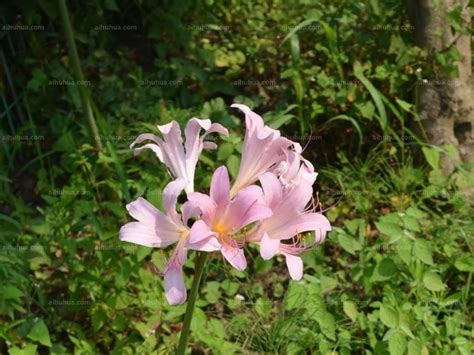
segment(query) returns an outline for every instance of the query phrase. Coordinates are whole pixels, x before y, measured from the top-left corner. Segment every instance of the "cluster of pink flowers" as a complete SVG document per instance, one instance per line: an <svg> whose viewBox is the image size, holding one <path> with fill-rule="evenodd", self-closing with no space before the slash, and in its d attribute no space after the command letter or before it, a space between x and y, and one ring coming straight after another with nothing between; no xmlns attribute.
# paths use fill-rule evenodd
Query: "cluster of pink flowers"
<svg viewBox="0 0 474 355"><path fill-rule="evenodd" d="M143 198L139 198L126 206L129 213L136 221L124 225L120 230L120 240L150 247L163 248L176 243L174 251L164 270L164 285L166 297L171 305L185 303L187 295L182 272L188 250L211 252L220 251L225 259L238 270L245 270L247 263L243 246L248 243L258 244L262 258L267 260L276 255L284 255L291 279L300 280L303 274L303 263L298 255L312 246L324 240L326 234L331 228L329 221L320 213L315 212L312 187L317 176L311 163L302 157L302 148L299 144L281 136L280 132L265 125L262 118L245 105L235 104L230 107L239 108L245 115L246 129L238 175L232 185L225 165L217 168L213 174L209 194L194 191L194 176L197 163L202 150L206 148L215 149L217 144L205 140L207 135L213 132L228 136L228 130L221 125L207 120L192 118L186 126L184 146L179 125L175 121L158 127L163 138L150 134L142 134L132 143L131 148L146 140L153 142L134 149L135 155L146 149L152 149L159 160L166 165L174 179L163 190L163 213ZM188 198L177 213L176 206L178 197L184 190ZM314 232L314 238L308 238L308 232Z"/></svg>

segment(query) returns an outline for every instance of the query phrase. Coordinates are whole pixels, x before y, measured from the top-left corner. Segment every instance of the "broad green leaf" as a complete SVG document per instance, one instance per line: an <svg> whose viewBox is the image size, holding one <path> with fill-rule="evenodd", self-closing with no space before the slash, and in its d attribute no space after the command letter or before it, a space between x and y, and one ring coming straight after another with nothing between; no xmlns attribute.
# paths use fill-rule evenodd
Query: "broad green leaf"
<svg viewBox="0 0 474 355"><path fill-rule="evenodd" d="M392 328L396 328L398 325L398 313L393 307L384 305L382 304L380 307L380 319L387 327Z"/></svg>
<svg viewBox="0 0 474 355"><path fill-rule="evenodd" d="M433 265L432 250L429 241L421 239L417 239L414 244L414 252L418 259L425 263L429 265Z"/></svg>
<svg viewBox="0 0 474 355"><path fill-rule="evenodd" d="M8 349L8 354L11 355L33 355L37 354L37 345L31 344L27 344L24 348L12 347Z"/></svg>
<svg viewBox="0 0 474 355"><path fill-rule="evenodd" d="M439 275L433 272L428 272L424 274L423 278L423 282L426 288L433 292L445 290L446 286L442 281Z"/></svg>
<svg viewBox="0 0 474 355"><path fill-rule="evenodd" d="M383 258L385 259L381 260L375 269L371 278L371 281L374 282L384 281L389 279L395 275L398 269L397 266L394 261L390 258Z"/></svg>
<svg viewBox="0 0 474 355"><path fill-rule="evenodd" d="M439 159L440 155L439 150L434 148L422 147L422 151L426 159L430 166L434 169L438 169L439 165Z"/></svg>
<svg viewBox="0 0 474 355"><path fill-rule="evenodd" d="M357 320L358 312L356 304L350 301L344 301L343 304L343 309L345 314L353 321Z"/></svg>
<svg viewBox="0 0 474 355"><path fill-rule="evenodd" d="M92 324L94 331L96 331L100 329L106 322L107 320L107 316L104 311L100 308L97 308L93 311L92 316Z"/></svg>
<svg viewBox="0 0 474 355"><path fill-rule="evenodd" d="M405 336L400 332L395 332L390 338L388 342L389 342L389 350L391 355L404 355L407 348L407 341Z"/></svg>
<svg viewBox="0 0 474 355"><path fill-rule="evenodd" d="M27 336L30 340L37 341L41 344L48 347L51 347L52 345L50 338L48 329L43 320L39 320L38 322L34 324Z"/></svg>
<svg viewBox="0 0 474 355"><path fill-rule="evenodd" d="M412 255L413 242L408 238L405 237L400 240L395 246L398 254L405 264L409 265L411 263Z"/></svg>
<svg viewBox="0 0 474 355"><path fill-rule="evenodd" d="M413 217L417 219L420 219L425 217L425 213L417 208L415 207L410 207L406 210L406 214L409 216Z"/></svg>
<svg viewBox="0 0 474 355"><path fill-rule="evenodd" d="M136 255L139 262L146 258L149 255L153 252L153 248L143 246L139 246L137 250L137 254Z"/></svg>
<svg viewBox="0 0 474 355"><path fill-rule="evenodd" d="M456 259L455 263L455 267L459 270L465 272L474 272L474 258L472 254L464 253Z"/></svg>
<svg viewBox="0 0 474 355"><path fill-rule="evenodd" d="M286 304L286 309L289 310L301 307L305 304L306 300L307 293L305 285L301 283L295 282L291 282L287 293L285 298Z"/></svg>
<svg viewBox="0 0 474 355"><path fill-rule="evenodd" d="M22 296L23 296L23 292L17 288L13 286L8 285L5 287L0 288L0 290L2 293L3 299L7 300L8 299L13 299L17 301L20 301Z"/></svg>
<svg viewBox="0 0 474 355"><path fill-rule="evenodd" d="M402 236L403 235L403 231L399 225L395 223L388 222L382 221L380 221L375 223L375 224L377 228L380 232L389 236L393 238L398 238Z"/></svg>
<svg viewBox="0 0 474 355"><path fill-rule="evenodd" d="M221 161L226 160L232 154L234 150L234 146L232 143L228 142L225 142L221 144L220 143L219 148L217 154L217 159Z"/></svg>
<svg viewBox="0 0 474 355"><path fill-rule="evenodd" d="M332 290L337 287L338 283L337 279L329 277L323 276L322 275L320 279L321 285L321 292L324 293L329 291Z"/></svg>
<svg viewBox="0 0 474 355"><path fill-rule="evenodd" d="M227 160L227 166L229 170L230 175L234 178L236 178L238 173L240 161L239 157L235 155L231 155Z"/></svg>
<svg viewBox="0 0 474 355"><path fill-rule="evenodd" d="M371 101L366 102L360 103L355 104L355 107L359 110L363 117L364 117L370 120L373 118L375 111L375 107Z"/></svg>
<svg viewBox="0 0 474 355"><path fill-rule="evenodd" d="M403 223L405 228L412 231L419 232L421 231L420 226L416 218L408 215L404 215L403 219Z"/></svg>
<svg viewBox="0 0 474 355"><path fill-rule="evenodd" d="M255 304L255 309L256 313L265 319L267 319L270 315L272 308L272 306L271 301L265 298L259 297Z"/></svg>
<svg viewBox="0 0 474 355"><path fill-rule="evenodd" d="M348 252L353 255L355 255L355 252L361 249L360 244L358 240L343 232L337 234L338 241L342 248Z"/></svg>
<svg viewBox="0 0 474 355"><path fill-rule="evenodd" d="M410 340L408 344L408 355L421 355L422 349L422 343L417 339L412 339L414 340Z"/></svg>
<svg viewBox="0 0 474 355"><path fill-rule="evenodd" d="M317 320L321 329L322 333L327 337L332 340L336 340L336 326L334 318L331 313L324 311L321 316L317 318Z"/></svg>

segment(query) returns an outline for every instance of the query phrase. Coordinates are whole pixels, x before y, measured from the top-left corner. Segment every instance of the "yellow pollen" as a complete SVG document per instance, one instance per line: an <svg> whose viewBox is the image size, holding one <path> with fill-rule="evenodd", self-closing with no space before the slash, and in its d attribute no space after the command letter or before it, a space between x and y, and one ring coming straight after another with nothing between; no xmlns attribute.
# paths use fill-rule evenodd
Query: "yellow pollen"
<svg viewBox="0 0 474 355"><path fill-rule="evenodd" d="M190 230L184 229L180 232L180 238L186 238L188 237L190 232L188 231Z"/></svg>
<svg viewBox="0 0 474 355"><path fill-rule="evenodd" d="M218 223L213 226L213 231L214 231L220 234L227 234L228 230L229 229L225 226L226 225L222 223Z"/></svg>

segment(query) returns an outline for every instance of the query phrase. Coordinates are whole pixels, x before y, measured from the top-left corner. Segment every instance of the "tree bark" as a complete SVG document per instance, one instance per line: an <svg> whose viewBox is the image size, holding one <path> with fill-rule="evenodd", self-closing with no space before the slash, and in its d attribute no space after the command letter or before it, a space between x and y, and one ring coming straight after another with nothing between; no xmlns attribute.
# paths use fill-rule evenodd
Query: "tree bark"
<svg viewBox="0 0 474 355"><path fill-rule="evenodd" d="M432 62L436 80L420 82L418 86L418 100L417 104L420 120L430 143L437 146L452 144L456 149L456 156L452 158L443 153L441 159L441 168L447 175L453 172L458 164L463 162L472 167L474 160L474 97L471 50L471 36L468 32L471 25L471 17L469 9L469 0L405 0L406 9L414 28L416 44L427 51ZM457 78L450 77L436 64L434 59L436 54L449 50L454 45L462 56L460 60L454 63L457 67L459 74ZM458 6L462 7L461 17L464 23L463 32L457 33L451 28L446 15ZM438 5L433 4L438 1Z"/></svg>

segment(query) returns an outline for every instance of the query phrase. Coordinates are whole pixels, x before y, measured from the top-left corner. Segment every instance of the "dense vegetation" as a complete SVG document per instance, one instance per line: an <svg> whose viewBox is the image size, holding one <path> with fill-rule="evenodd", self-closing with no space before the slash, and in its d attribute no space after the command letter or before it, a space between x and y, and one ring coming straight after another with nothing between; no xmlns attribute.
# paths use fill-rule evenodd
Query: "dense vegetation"
<svg viewBox="0 0 474 355"><path fill-rule="evenodd" d="M456 53L448 50L433 59L414 45L413 31L401 2L392 0L291 1L143 1L87 0L68 4L85 82L76 82L57 3L48 1L22 2L1 10L8 25L43 26L35 30L2 30L2 48L8 60L2 78L3 113L0 181L0 352L13 354L58 353L102 353L133 354L172 353L177 343L185 306L171 307L165 301L160 273L169 252L119 242L118 228L129 220L124 205L141 195L160 207L161 193L169 178L150 151L134 157L128 146L139 133L156 131L156 125L175 119L183 126L190 117L210 118L230 128L231 136L219 141L217 151L205 151L198 167L199 189L208 190L212 170L225 163L235 177L244 127L241 115L229 108L232 102L244 103L263 115L268 124L305 147L305 155L319 171L317 198L334 227L322 245L304 254L305 279L291 282L283 261L254 261L244 273L232 269L216 254L208 265L193 321L190 345L194 353L366 354L473 354L472 305L474 212L463 190L474 182L463 165L448 177L439 170L440 155L450 153L450 146L439 148L428 145L417 121L416 106L417 87L433 79L434 64L451 72ZM81 86L90 92L103 150L97 151L79 98ZM190 253L186 283L192 284L193 257ZM7 79L11 76L16 93L12 92ZM453 27L459 19L452 13Z"/></svg>

